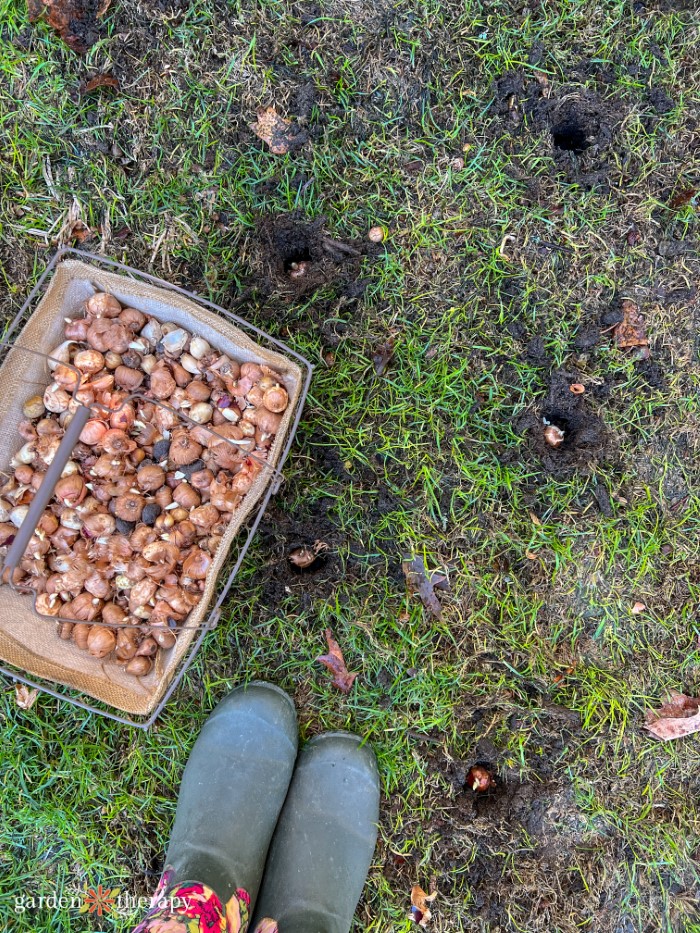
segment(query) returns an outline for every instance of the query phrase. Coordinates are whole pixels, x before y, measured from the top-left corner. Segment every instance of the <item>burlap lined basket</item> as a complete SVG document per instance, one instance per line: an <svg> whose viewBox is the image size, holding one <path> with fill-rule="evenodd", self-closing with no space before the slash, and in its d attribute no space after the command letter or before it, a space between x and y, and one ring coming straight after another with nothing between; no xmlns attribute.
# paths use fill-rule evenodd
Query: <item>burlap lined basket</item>
<svg viewBox="0 0 700 933"><path fill-rule="evenodd" d="M65 260L58 264L42 298L0 367L0 415L3 441L0 450L0 469L7 470L9 461L23 442L17 430L22 414L22 403L50 382L49 371L44 358L21 348L48 354L62 341L65 318L82 316L83 301L97 290L109 292L122 302L164 322L173 322L208 341L212 345L239 362L251 361L268 364L281 375L291 399L267 461L272 468L279 462L303 388L302 368L290 358L257 344L235 324L176 292L77 260ZM54 622L35 613L32 596L19 594L8 586L0 586L0 659L32 675L72 688L131 715L148 716L155 710L204 619L216 587L217 578L236 535L275 475L272 469L263 469L230 523L206 579L202 600L190 615L173 650L159 653L159 662L148 677L139 679L129 676L114 662L96 660L72 643L58 639Z"/></svg>

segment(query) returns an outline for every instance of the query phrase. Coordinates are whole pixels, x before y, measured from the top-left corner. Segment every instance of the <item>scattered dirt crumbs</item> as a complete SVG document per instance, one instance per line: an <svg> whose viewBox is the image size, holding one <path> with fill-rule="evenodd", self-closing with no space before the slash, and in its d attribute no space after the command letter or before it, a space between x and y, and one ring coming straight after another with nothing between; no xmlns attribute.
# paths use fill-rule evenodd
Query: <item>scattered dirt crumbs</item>
<svg viewBox="0 0 700 933"><path fill-rule="evenodd" d="M253 267L261 276L264 289L268 291L281 291L292 298L309 294L320 287L329 284L342 285L359 276L360 258L374 245L350 243L335 239L324 232L325 217L310 223L295 214L285 214L262 218L259 223L256 240L253 246Z"/></svg>
<svg viewBox="0 0 700 933"><path fill-rule="evenodd" d="M571 387L579 384L580 378L577 374L559 369L552 375L548 393L543 402L521 420L520 427L526 431L531 447L541 460L544 467L551 474L565 473L577 469L585 469L598 459L605 451L609 436L604 423L590 408L587 393L579 394L572 392ZM550 425L564 433L559 446L553 446L547 442L545 430Z"/></svg>

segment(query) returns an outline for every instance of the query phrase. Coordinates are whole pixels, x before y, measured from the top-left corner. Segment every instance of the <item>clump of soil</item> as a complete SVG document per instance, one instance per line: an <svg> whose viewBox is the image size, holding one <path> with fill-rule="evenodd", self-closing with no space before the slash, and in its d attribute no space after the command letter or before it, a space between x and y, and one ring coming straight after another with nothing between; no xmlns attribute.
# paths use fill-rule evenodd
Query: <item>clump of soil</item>
<svg viewBox="0 0 700 933"><path fill-rule="evenodd" d="M602 420L590 410L586 395L577 395L571 392L570 386L580 381L576 374L563 370L558 370L552 375L548 393L542 404L522 418L518 427L526 431L529 445L541 460L546 471L552 474L559 474L585 468L598 459L605 449L608 439L608 432ZM563 432L563 442L557 447L550 446L545 439L545 427L552 424Z"/></svg>
<svg viewBox="0 0 700 933"><path fill-rule="evenodd" d="M363 255L370 253L372 244L350 243L335 239L324 232L325 217L309 223L296 213L262 218L258 224L256 240L253 245L253 271L258 273L266 291L281 291L291 299L309 294L325 284L343 285L358 278L360 273L360 261Z"/></svg>

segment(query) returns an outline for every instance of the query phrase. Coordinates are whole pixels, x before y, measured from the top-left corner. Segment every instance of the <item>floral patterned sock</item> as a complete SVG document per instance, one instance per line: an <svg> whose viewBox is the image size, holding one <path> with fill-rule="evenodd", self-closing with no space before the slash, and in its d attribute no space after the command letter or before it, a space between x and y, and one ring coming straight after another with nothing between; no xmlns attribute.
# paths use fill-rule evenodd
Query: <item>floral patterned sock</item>
<svg viewBox="0 0 700 933"><path fill-rule="evenodd" d="M244 889L239 888L224 907L220 899L212 889L200 882L188 882L172 885L174 870L166 866L151 902L151 906L144 920L131 933L246 933L249 921L250 897ZM278 933L277 922L264 918L252 933Z"/></svg>

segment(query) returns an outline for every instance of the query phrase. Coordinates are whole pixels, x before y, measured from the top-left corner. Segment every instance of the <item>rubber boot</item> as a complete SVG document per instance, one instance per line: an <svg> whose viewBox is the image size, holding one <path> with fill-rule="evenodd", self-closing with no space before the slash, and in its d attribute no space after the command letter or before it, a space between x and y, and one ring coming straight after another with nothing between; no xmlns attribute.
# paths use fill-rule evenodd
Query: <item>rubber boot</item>
<svg viewBox="0 0 700 933"><path fill-rule="evenodd" d="M265 917L275 920L281 933L348 933L367 875L375 847L379 812L379 779L374 753L355 734L334 732L321 735L309 742L300 754L290 789L273 838L251 930Z"/></svg>
<svg viewBox="0 0 700 933"><path fill-rule="evenodd" d="M260 885L269 844L289 787L297 752L298 736L295 710L291 698L276 686L259 682L235 689L219 703L206 721L189 757L181 784L175 820L166 861L175 871L173 883L197 881L208 885L225 904L238 887L245 888L254 903Z"/></svg>

